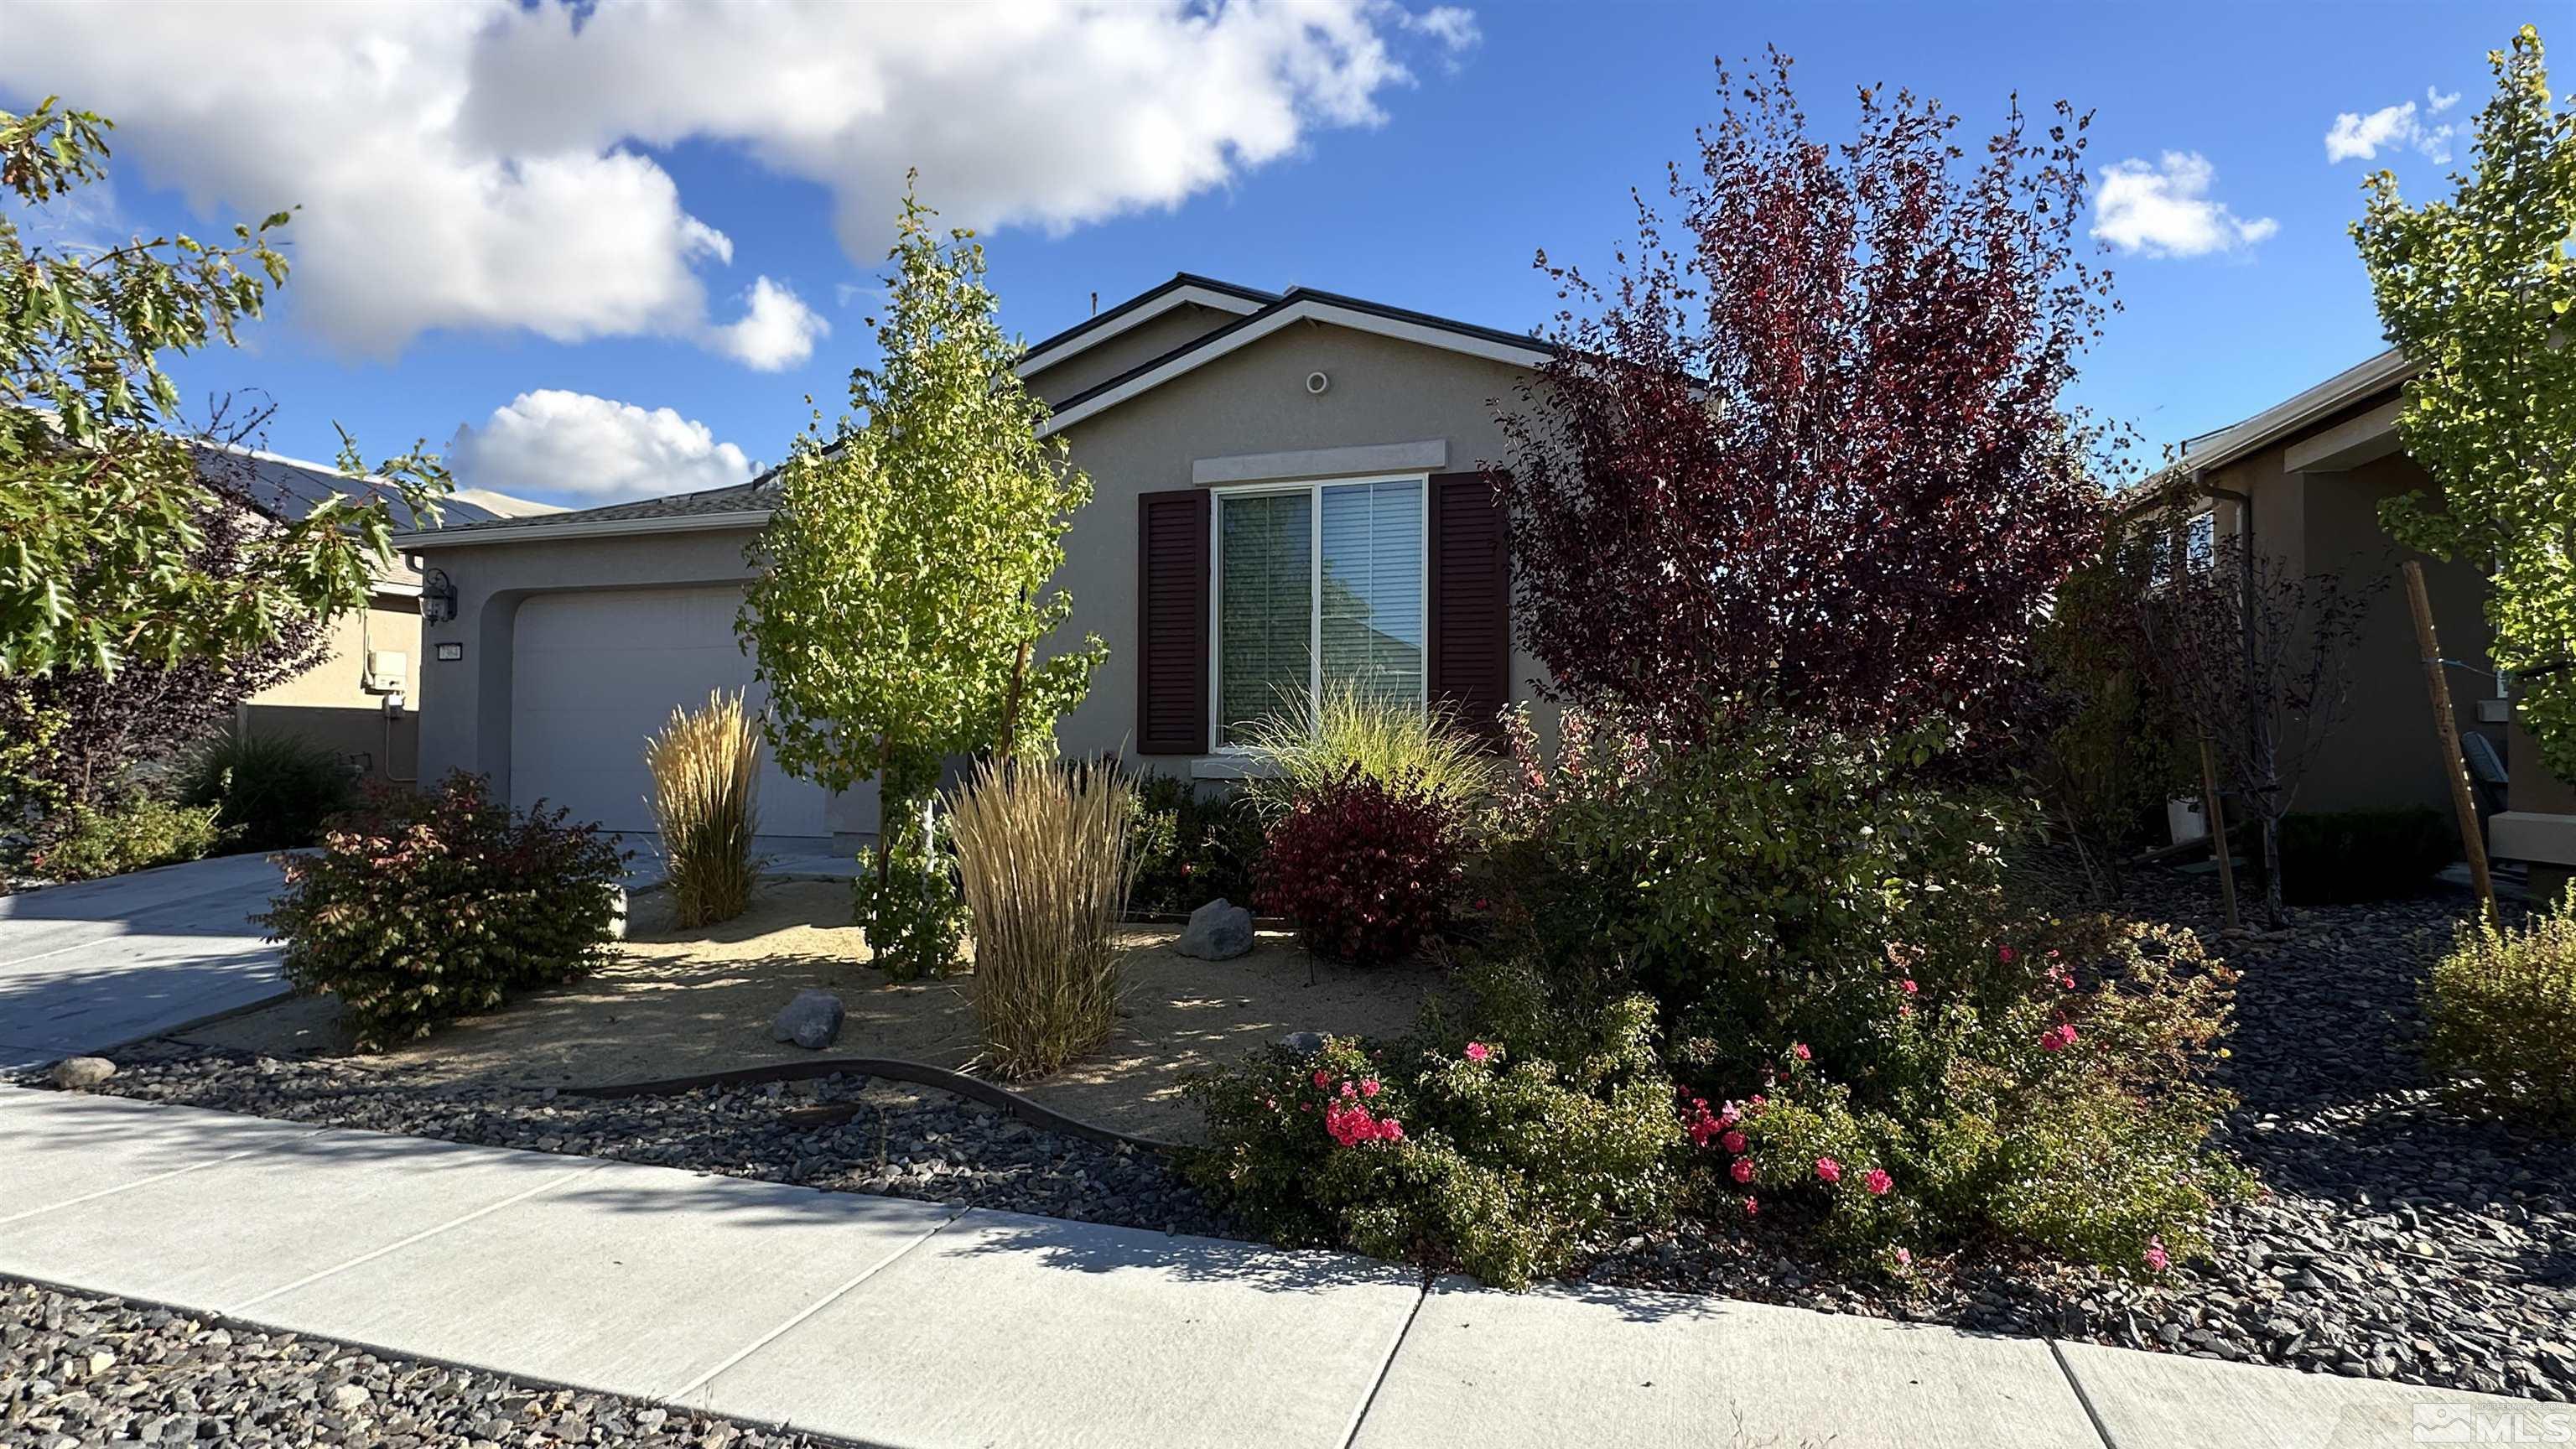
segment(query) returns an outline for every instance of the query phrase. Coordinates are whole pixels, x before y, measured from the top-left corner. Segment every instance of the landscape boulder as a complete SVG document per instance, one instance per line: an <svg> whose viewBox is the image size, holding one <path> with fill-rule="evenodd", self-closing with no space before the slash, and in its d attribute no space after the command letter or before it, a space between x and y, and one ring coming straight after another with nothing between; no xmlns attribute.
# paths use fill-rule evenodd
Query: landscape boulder
<svg viewBox="0 0 2576 1449"><path fill-rule="evenodd" d="M800 992L778 1015L773 1024L771 1034L774 1041L794 1043L809 1050L819 1050L834 1044L845 1021L845 1009L840 999L832 993L816 989L809 989Z"/></svg>
<svg viewBox="0 0 2576 1449"><path fill-rule="evenodd" d="M52 1068L51 1079L57 1087L73 1090L89 1090L102 1085L118 1071L116 1065L108 1059L94 1056L71 1057L58 1063Z"/></svg>
<svg viewBox="0 0 2576 1449"><path fill-rule="evenodd" d="M1251 914L1247 908L1235 906L1220 896L1192 912L1176 946L1180 955L1209 960L1224 960L1241 956L1251 949L1254 939Z"/></svg>

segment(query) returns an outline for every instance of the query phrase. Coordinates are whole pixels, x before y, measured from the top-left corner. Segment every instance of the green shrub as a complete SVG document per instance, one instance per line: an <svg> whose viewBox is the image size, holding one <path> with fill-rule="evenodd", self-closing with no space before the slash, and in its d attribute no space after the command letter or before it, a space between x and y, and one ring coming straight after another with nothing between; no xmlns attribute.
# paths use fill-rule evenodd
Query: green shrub
<svg viewBox="0 0 2576 1449"><path fill-rule="evenodd" d="M2534 917L2524 928L2501 930L2482 922L2461 925L2454 949L2435 965L2425 988L2431 1028L2427 1049L2428 1063L2457 1098L2475 1110L2528 1123L2559 1134L2576 1135L2576 899Z"/></svg>
<svg viewBox="0 0 2576 1449"><path fill-rule="evenodd" d="M1522 769L1505 799L1504 943L1522 942L1559 1000L1595 1000L1642 988L1660 1003L1668 1070L1687 1087L1684 1124L1705 1161L1709 1193L1728 1210L1810 1214L1830 1244L1854 1251L2002 1235L2080 1259L2138 1269L2203 1250L2210 1207L2243 1186L2243 1176L2205 1145L2230 1099L2206 1081L2227 1023L2232 976L2186 933L2028 919L2004 895L2001 847L2036 824L2030 806L1937 781L1930 745L1837 735L1754 714L1691 751L1656 749L1572 718L1552 767L1521 729Z"/></svg>
<svg viewBox="0 0 2576 1449"><path fill-rule="evenodd" d="M1133 833L1139 873L1130 901L1137 911L1184 914L1220 897L1237 904L1250 904L1263 838L1263 824L1245 792L1229 786L1203 795L1191 779L1148 772L1134 779L1137 818Z"/></svg>
<svg viewBox="0 0 2576 1449"><path fill-rule="evenodd" d="M349 808L356 798L358 774L345 758L330 750L294 736L225 733L201 746L184 761L179 793L183 804L213 808L233 847L248 852L307 847L317 839L325 820Z"/></svg>
<svg viewBox="0 0 2576 1449"><path fill-rule="evenodd" d="M2433 877L2461 857L2457 828L2447 811L2417 807L2292 814L2280 821L2280 844L2284 899L2301 904L2347 903L2398 898L2421 892Z"/></svg>
<svg viewBox="0 0 2576 1449"><path fill-rule="evenodd" d="M1372 696L1344 683L1325 690L1320 701L1250 725L1246 744L1251 756L1278 772L1284 789L1264 791L1274 800L1287 800L1335 782L1352 771L1384 784L1401 781L1459 811L1480 801L1496 784L1496 766L1481 745L1444 713L1412 702Z"/></svg>
<svg viewBox="0 0 2576 1449"><path fill-rule="evenodd" d="M108 877L157 866L199 859L211 853L224 839L213 809L174 805L145 794L104 809L75 807L39 830L39 845L26 856L25 865L32 875L60 881L78 881Z"/></svg>
<svg viewBox="0 0 2576 1449"><path fill-rule="evenodd" d="M1580 1244L1613 1223L1663 1221L1673 1209L1679 1125L1653 1047L1652 1002L1632 996L1575 1023L1524 1016L1529 1036L1462 1037L1434 1011L1417 1036L1382 1046L1332 1038L1315 1054L1277 1049L1189 1085L1189 1094L1207 1113L1210 1143L1185 1160L1190 1179L1257 1231L1286 1245L1333 1245L1421 1265L1426 1272L1461 1271L1508 1288L1560 1271Z"/></svg>
<svg viewBox="0 0 2576 1449"><path fill-rule="evenodd" d="M589 825L568 826L564 810L518 813L490 799L483 778L458 772L424 795L384 788L326 832L320 853L285 857L286 888L258 923L285 946L285 974L300 990L335 994L362 1050L424 1035L439 1024L498 1005L512 991L558 983L605 961L613 937L623 856Z"/></svg>

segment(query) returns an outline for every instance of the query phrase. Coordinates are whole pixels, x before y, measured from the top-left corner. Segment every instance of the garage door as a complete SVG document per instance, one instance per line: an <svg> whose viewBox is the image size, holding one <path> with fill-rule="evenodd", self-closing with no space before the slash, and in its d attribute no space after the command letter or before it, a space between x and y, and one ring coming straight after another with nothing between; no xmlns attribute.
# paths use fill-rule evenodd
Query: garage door
<svg viewBox="0 0 2576 1449"><path fill-rule="evenodd" d="M615 831L652 831L650 775L643 761L644 739L664 726L674 705L703 706L710 689L746 689L755 710L765 701L765 690L752 684L752 662L738 647L731 628L743 595L738 588L716 587L551 594L528 598L517 611L513 665L511 794L522 809L540 797ZM759 796L759 830L762 835L827 836L826 794L819 786L787 777L765 753Z"/></svg>

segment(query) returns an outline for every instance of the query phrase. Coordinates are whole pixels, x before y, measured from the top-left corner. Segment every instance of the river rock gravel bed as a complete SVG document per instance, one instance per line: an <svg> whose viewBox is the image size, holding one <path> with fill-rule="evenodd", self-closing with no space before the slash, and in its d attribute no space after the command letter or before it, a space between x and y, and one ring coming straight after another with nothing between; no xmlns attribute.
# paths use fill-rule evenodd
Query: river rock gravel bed
<svg viewBox="0 0 2576 1449"><path fill-rule="evenodd" d="M88 1449L92 1446L376 1446L451 1449L510 1449L514 1446L609 1445L646 1449L812 1449L824 1440L607 1395L531 1386L480 1371L378 1355L349 1345L143 1305L0 1279L0 1444L38 1449Z"/></svg>
<svg viewBox="0 0 2576 1449"><path fill-rule="evenodd" d="M1031 1126L1005 1113L940 1091L838 1075L799 1082L704 1088L669 1096L598 1099L547 1089L416 1080L403 1073L331 1061L250 1057L158 1042L118 1053L118 1072L101 1090L131 1098L496 1147L530 1149L1178 1233L1225 1234L1227 1225L1158 1153L1123 1145L1112 1147Z"/></svg>

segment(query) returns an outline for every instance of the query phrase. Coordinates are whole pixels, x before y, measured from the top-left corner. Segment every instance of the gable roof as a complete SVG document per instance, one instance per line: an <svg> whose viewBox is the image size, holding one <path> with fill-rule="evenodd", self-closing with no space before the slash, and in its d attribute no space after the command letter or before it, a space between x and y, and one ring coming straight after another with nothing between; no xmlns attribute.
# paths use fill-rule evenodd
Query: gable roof
<svg viewBox="0 0 2576 1449"><path fill-rule="evenodd" d="M2403 384L2417 369L2393 346L2235 424L2185 440L2177 459L2116 495L2117 505L2125 515L2156 501L2173 485L2205 471L2219 468L2291 438L2355 404Z"/></svg>
<svg viewBox="0 0 2576 1449"><path fill-rule="evenodd" d="M1347 296L1295 287L1253 312L1059 402L1042 436L1062 430L1301 321L1316 321L1526 367L1538 367L1556 356L1558 347L1542 339Z"/></svg>
<svg viewBox="0 0 2576 1449"><path fill-rule="evenodd" d="M1023 378L1160 313L1199 299L1195 292L1221 297L1228 310L1242 311L1236 320L1064 400L1040 434L1051 435L1300 321L1315 321L1527 367L1539 366L1559 351L1542 339L1337 294L1296 287L1275 295L1182 272L1164 285L1029 349L1015 369ZM533 517L472 520L396 536L396 547L409 551L453 546L629 534L753 528L765 523L777 499L774 468L740 485ZM1039 356L1068 342L1079 344L1043 357Z"/></svg>
<svg viewBox="0 0 2576 1449"><path fill-rule="evenodd" d="M1188 304L1245 316L1279 299L1275 293L1184 272L1153 288L1028 347L1014 369L1021 378L1031 377L1126 331Z"/></svg>

